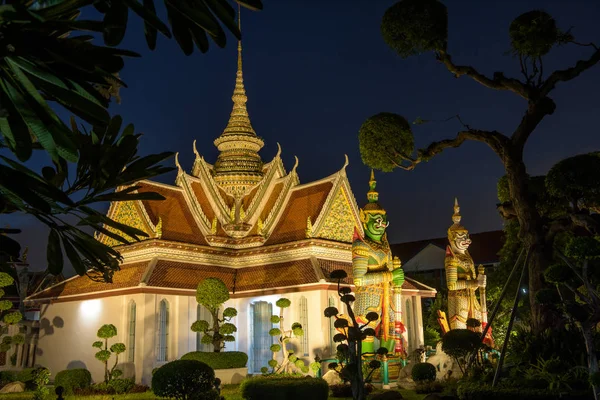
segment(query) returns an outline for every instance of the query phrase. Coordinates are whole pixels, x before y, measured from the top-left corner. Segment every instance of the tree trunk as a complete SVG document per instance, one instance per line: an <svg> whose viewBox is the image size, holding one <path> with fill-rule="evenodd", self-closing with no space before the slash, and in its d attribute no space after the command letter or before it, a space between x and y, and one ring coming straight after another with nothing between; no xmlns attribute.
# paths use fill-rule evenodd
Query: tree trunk
<svg viewBox="0 0 600 400"><path fill-rule="evenodd" d="M223 341L221 340L219 332L220 327L219 325L218 310L216 311L211 313L213 321L213 340L214 352L220 352Z"/></svg>
<svg viewBox="0 0 600 400"><path fill-rule="evenodd" d="M586 324L581 326L581 328L586 347L588 362L588 367L590 376L599 371L598 360L596 354L593 336L594 324ZM597 385L592 385L594 396L596 400L600 399L600 389Z"/></svg>
<svg viewBox="0 0 600 400"><path fill-rule="evenodd" d="M544 287L543 272L550 263L551 259L544 236L542 220L536 208L535 201L529 190L529 177L522 159L522 152L512 149L509 153L504 155L504 164L506 170L512 204L520 226L519 236L529 253L529 263L528 267L529 277L528 287L531 311L531 325L533 333L539 333L548 327L548 309L536 301L536 294Z"/></svg>

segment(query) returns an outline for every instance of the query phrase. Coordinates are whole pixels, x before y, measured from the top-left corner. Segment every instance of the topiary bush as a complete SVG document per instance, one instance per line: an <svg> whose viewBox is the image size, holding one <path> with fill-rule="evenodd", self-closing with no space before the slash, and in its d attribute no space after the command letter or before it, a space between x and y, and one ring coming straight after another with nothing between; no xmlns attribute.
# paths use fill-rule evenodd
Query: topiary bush
<svg viewBox="0 0 600 400"><path fill-rule="evenodd" d="M239 388L243 399L250 400L328 400L329 388L327 382L320 378L305 377L275 376L270 376L266 377L261 376L245 379Z"/></svg>
<svg viewBox="0 0 600 400"><path fill-rule="evenodd" d="M196 351L185 354L181 359L184 360L194 360L202 362L210 366L211 368L216 369L245 368L248 360L248 355L245 353L236 351L226 352L204 352Z"/></svg>
<svg viewBox="0 0 600 400"><path fill-rule="evenodd" d="M346 398L352 398L352 386L348 383L339 384L331 385L330 388L333 397ZM365 383L365 393L369 394L374 391L374 386L368 383Z"/></svg>
<svg viewBox="0 0 600 400"><path fill-rule="evenodd" d="M69 370L64 370L57 373L54 380L54 386L62 386L64 389L64 394L73 394L74 389L84 389L90 387L92 378L90 372L86 369L73 369Z"/></svg>
<svg viewBox="0 0 600 400"><path fill-rule="evenodd" d="M156 371L152 377L152 389L155 395L166 398L173 398L177 400L187 400L192 398L195 400L219 400L219 395L215 387L215 377L213 369L205 363L194 360L177 360L168 363L162 366Z"/></svg>
<svg viewBox="0 0 600 400"><path fill-rule="evenodd" d="M412 379L416 382L427 381L432 381L436 379L437 372L436 368L433 364L427 363L416 363L413 367L411 374Z"/></svg>

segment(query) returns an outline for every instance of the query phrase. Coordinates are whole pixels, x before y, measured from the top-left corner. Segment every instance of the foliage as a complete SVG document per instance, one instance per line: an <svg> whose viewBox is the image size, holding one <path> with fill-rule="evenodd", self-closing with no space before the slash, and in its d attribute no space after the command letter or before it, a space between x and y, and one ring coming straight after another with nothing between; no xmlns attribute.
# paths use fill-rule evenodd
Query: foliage
<svg viewBox="0 0 600 400"><path fill-rule="evenodd" d="M107 385L112 379L117 378L123 373L115 368L118 366L119 354L125 353L126 347L124 343L113 343L109 349L108 340L116 336L117 336L117 328L111 324L105 324L98 329L97 336L105 341L96 341L92 343L92 347L101 349L95 353L95 358L104 364L105 370L104 381ZM109 370L108 362L114 353L115 357L115 361L113 366Z"/></svg>
<svg viewBox="0 0 600 400"><path fill-rule="evenodd" d="M524 57L540 57L546 55L554 45L558 43L560 39L560 32L556 25L556 21L548 13L538 10L533 10L520 15L510 24L509 33L513 52Z"/></svg>
<svg viewBox="0 0 600 400"><path fill-rule="evenodd" d="M127 243L127 239L140 240L141 232L115 222L90 207L91 203L162 198L155 193L134 193L136 188L126 188L126 184L159 175L172 169L156 166L173 153L164 153L141 158L136 156L138 135L132 135L134 126L129 126L119 139L120 116L111 119L107 111L111 97L119 99L118 88L126 85L117 76L124 66L124 58L139 56L135 52L115 48L125 37L129 10L143 19L148 48L155 49L158 31L168 37L174 37L185 54L191 54L195 45L203 52L207 51L210 37L220 47L225 46L226 36L221 23L239 39L240 33L235 23L235 11L226 0L206 0L192 7L184 2L165 2L170 28L157 15L153 0L140 3L134 0L100 1L83 0L47 1L20 0L6 4L0 20L0 36L10 43L1 62L0 96L3 100L0 112L0 150L7 154L0 156L1 194L0 213L22 212L32 215L50 228L47 256L49 273L58 274L63 270L63 250L80 276L91 270L98 279L110 282L121 258L119 254L78 227L87 226L123 243ZM24 166L35 150L45 152L53 164L43 168L40 174ZM20 252L20 244L7 235L0 235L0 249L9 260L16 260ZM92 133L80 133L73 121L71 129L58 117L57 110L67 111L93 128ZM245 0L239 2L249 8L262 9L261 0ZM19 234L19 229L0 228L0 234ZM96 10L94 19L79 19L81 13L89 17L92 4ZM76 175L69 180L70 163L76 163ZM65 222L64 216L71 216L78 220L77 225ZM106 230L107 225L116 229L118 233ZM93 36L87 32L100 33Z"/></svg>
<svg viewBox="0 0 600 400"><path fill-rule="evenodd" d="M225 342L232 342L236 339L232 334L237 332L237 327L229 321L237 315L237 309L230 307L225 308L222 313L222 319L219 315L219 311L222 306L229 298L229 291L224 282L217 278L208 278L201 281L198 285L196 293L196 299L198 303L206 308L210 313L212 317L212 325L207 321L203 320L195 321L191 326L191 331L203 334L201 341L205 344L212 344L215 352L220 352L225 346Z"/></svg>
<svg viewBox="0 0 600 400"><path fill-rule="evenodd" d="M149 390L148 386L135 384L133 377L127 379L113 379L108 384L104 382L94 384L87 388L83 389L74 389L74 396L102 396L120 394L124 394L145 393Z"/></svg>
<svg viewBox="0 0 600 400"><path fill-rule="evenodd" d="M563 160L555 164L549 171L545 179L547 191L554 197L566 199L575 203L583 202L589 204L600 204L600 185L597 184L600 180L600 153L596 152L574 156Z"/></svg>
<svg viewBox="0 0 600 400"><path fill-rule="evenodd" d="M19 323L23 318L22 314L18 311L9 312L9 310L13 308L13 303L8 300L0 300L0 319L1 317L0 327L8 325L14 325ZM16 334L12 336L4 336L0 345L0 351L8 352L13 344L22 344L24 340L23 336L19 334ZM0 272L0 288L6 287L14 284L14 278L8 273L4 272ZM6 236L0 233L0 265L2 265L2 254L1 256L2 248L2 242L1 238ZM6 293L1 288L0 299ZM16 365L16 358L14 363L12 363L12 356L11 361L12 365Z"/></svg>
<svg viewBox="0 0 600 400"><path fill-rule="evenodd" d="M415 392L419 394L438 393L443 392L446 387L443 381L436 380L426 380L422 381L416 382L415 387Z"/></svg>
<svg viewBox="0 0 600 400"><path fill-rule="evenodd" d="M304 377L293 377L285 376L263 376L248 378L241 383L240 390L243 399L250 400L304 400L308 399L321 400L327 400L329 393L329 388L326 381L320 378Z"/></svg>
<svg viewBox="0 0 600 400"><path fill-rule="evenodd" d="M152 389L155 395L166 398L173 398L177 400L199 399L204 400L208 400L219 399L218 394L215 388L215 377L213 369L205 363L194 360L177 360L168 363L160 367L152 376Z"/></svg>
<svg viewBox="0 0 600 400"><path fill-rule="evenodd" d="M574 400L580 400L589 399L590 393L586 392L572 393L574 392L562 392L554 390L526 389L513 386L503 387L494 387L482 385L481 383L464 383L459 385L457 392L460 399L469 400L503 400L507 399L532 400L555 400L567 398Z"/></svg>
<svg viewBox="0 0 600 400"><path fill-rule="evenodd" d="M270 319L272 323L279 323L279 328L273 328L269 330L269 335L277 338L279 344L275 344L271 345L270 349L273 353L273 358L268 362L271 369L270 374L308 373L309 368L303 360L298 359L293 350L288 349L288 344L293 337L299 338L305 334L301 324L295 321L288 330L284 329L284 309L290 307L291 301L286 298L281 298L276 301L276 306L280 308L280 315L272 315ZM277 360L277 353L281 352L282 358L281 364ZM268 367L266 370L262 369L263 374L269 373Z"/></svg>
<svg viewBox="0 0 600 400"><path fill-rule="evenodd" d="M212 352L204 352L197 351L188 353L181 357L182 360L194 360L202 362L208 365L215 370L219 369L242 368L246 366L248 359L248 355L245 353L237 351L219 352L220 353Z"/></svg>
<svg viewBox="0 0 600 400"><path fill-rule="evenodd" d="M338 363L330 363L329 368L337 371L344 382L349 382L352 388L352 395L354 400L362 400L366 399L365 384L369 382L374 371L381 367L381 363L377 360L372 360L365 367L363 361L362 341L369 336L375 336L375 330L367 327L369 322L377 320L379 316L374 312L368 312L365 317L369 321L362 325L358 325L352 306L355 299L349 292L347 288L341 288L341 282L348 276L344 270L335 270L330 274L330 278L338 280L338 292L341 302L345 304L348 312L348 317L342 317L336 307L327 307L324 311L325 318L336 318L334 325L337 330L346 332L334 335L333 340L338 343L337 352ZM377 351L378 355L387 355L387 349L382 347ZM365 375L363 369L367 371Z"/></svg>
<svg viewBox="0 0 600 400"><path fill-rule="evenodd" d="M436 379L437 372L436 367L432 364L424 362L426 363L416 363L413 367L411 373L412 378L415 382L426 381L431 381Z"/></svg>
<svg viewBox="0 0 600 400"><path fill-rule="evenodd" d="M90 372L86 369L73 369L69 370L64 370L57 373L54 379L54 386L62 386L65 394L72 394L74 389L84 389L90 387L92 379Z"/></svg>
<svg viewBox="0 0 600 400"><path fill-rule="evenodd" d="M388 113L380 113L371 117L364 122L359 131L359 144L361 156L364 163L372 168L378 169L386 172L390 172L400 164L404 158L409 156L414 150L414 141L411 128L408 122L402 117L396 114Z"/></svg>
<svg viewBox="0 0 600 400"><path fill-rule="evenodd" d="M435 348L437 344L441 339L441 337L439 331L429 326L424 329L424 342L425 346L430 346L434 348Z"/></svg>
<svg viewBox="0 0 600 400"><path fill-rule="evenodd" d="M403 58L429 51L446 50L448 31L448 20L446 7L440 2L436 0L401 0L396 3L385 12L381 25L381 33L387 45L396 51Z"/></svg>
<svg viewBox="0 0 600 400"><path fill-rule="evenodd" d="M463 373L466 372L465 367L469 360L468 358L474 354L476 349L480 348L482 346L480 336L479 334L468 329L453 329L446 333L442 338L442 351L455 359Z"/></svg>
<svg viewBox="0 0 600 400"><path fill-rule="evenodd" d="M352 386L346 383L341 384L336 384L329 387L333 398L352 398ZM365 392L368 394L372 393L375 389L373 385L369 383L365 383Z"/></svg>
<svg viewBox="0 0 600 400"><path fill-rule="evenodd" d="M34 382L36 386L33 396L34 400L45 400L49 393L49 389L45 386L49 384L50 372L47 368L40 367L33 370L32 374Z"/></svg>

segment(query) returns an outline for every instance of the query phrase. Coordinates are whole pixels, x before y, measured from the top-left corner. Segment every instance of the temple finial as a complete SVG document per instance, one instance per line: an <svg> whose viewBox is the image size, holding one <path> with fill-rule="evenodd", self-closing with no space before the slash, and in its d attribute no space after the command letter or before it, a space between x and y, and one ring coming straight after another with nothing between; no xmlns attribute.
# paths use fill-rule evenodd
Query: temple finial
<svg viewBox="0 0 600 400"><path fill-rule="evenodd" d="M242 67L242 49L241 38L238 42L238 73L241 73ZM240 36L241 34L241 7L239 3L238 4L238 28L240 32Z"/></svg>
<svg viewBox="0 0 600 400"><path fill-rule="evenodd" d="M374 175L374 171L372 168L369 183L370 190L368 191L367 196L369 203L376 203L378 200L378 192L375 190L376 186L376 181Z"/></svg>
<svg viewBox="0 0 600 400"><path fill-rule="evenodd" d="M458 225L458 223L459 225L461 220L460 209L457 198L455 198L454 207L454 213L452 217L453 222Z"/></svg>

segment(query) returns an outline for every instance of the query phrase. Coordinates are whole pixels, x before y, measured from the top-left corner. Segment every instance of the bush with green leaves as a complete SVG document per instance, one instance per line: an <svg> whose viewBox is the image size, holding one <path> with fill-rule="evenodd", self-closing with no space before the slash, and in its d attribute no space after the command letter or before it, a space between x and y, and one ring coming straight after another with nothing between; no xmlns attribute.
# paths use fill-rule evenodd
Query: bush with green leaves
<svg viewBox="0 0 600 400"><path fill-rule="evenodd" d="M457 392L459 398L466 400L504 400L508 399L531 400L557 400L561 399L578 400L587 400L592 398L590 391L566 391L542 389L520 388L513 385L504 387L500 386L493 387L476 382L463 382L458 385Z"/></svg>
<svg viewBox="0 0 600 400"><path fill-rule="evenodd" d="M45 400L49 393L49 389L47 387L50 377L50 373L49 369L43 367L39 367L34 369L32 373L33 379L34 384L35 382L35 389L33 395L34 400Z"/></svg>
<svg viewBox="0 0 600 400"><path fill-rule="evenodd" d="M482 347L481 339L479 334L468 329L453 329L446 333L442 338L442 351L451 357L455 359L462 373L466 374L466 367L471 357L476 354L476 350Z"/></svg>
<svg viewBox="0 0 600 400"><path fill-rule="evenodd" d="M329 393L329 387L326 381L320 378L304 377L300 376L294 377L287 375L273 375L269 376L259 376L245 379L240 386L241 397L247 400L327 400Z"/></svg>
<svg viewBox="0 0 600 400"><path fill-rule="evenodd" d="M119 355L125 352L126 348L125 343L114 343L109 348L108 340L116 336L117 336L117 328L111 324L105 324L98 330L97 334L98 338L103 339L100 341L95 341L92 346L99 349L95 354L95 358L102 362L105 368L104 381L106 384L112 379L117 378L122 375L122 371L116 369L118 363ZM113 365L109 370L109 361L113 354L115 355L115 360Z"/></svg>
<svg viewBox="0 0 600 400"><path fill-rule="evenodd" d="M80 369L63 370L57 373L54 380L54 386L63 386L65 395L73 394L74 389L84 389L90 387L92 379L91 374L87 369L80 368Z"/></svg>
<svg viewBox="0 0 600 400"><path fill-rule="evenodd" d="M286 298L281 298L276 301L276 305L280 310L279 315L272 315L270 319L272 324L279 324L279 328L272 328L269 332L270 335L277 338L277 344L271 345L270 349L273 353L273 358L269 361L270 373L281 374L287 374L300 372L305 374L309 372L309 368L304 361L296 356L293 350L288 349L288 344L293 337L300 338L305 334L302 325L298 322L292 323L289 329L285 329L284 322L284 309L290 307L291 301ZM268 368L264 367L260 369L263 374L269 373ZM281 362L278 361L277 356L281 352Z"/></svg>
<svg viewBox="0 0 600 400"><path fill-rule="evenodd" d="M22 314L18 311L9 312L13 307L13 303L8 300L0 300L0 326L13 325L18 324L23 318ZM12 336L4 336L0 345L0 352L8 352L14 344L21 344L25 341L23 335L19 334L16 334ZM2 288L10 286L14 284L14 278L9 274L5 272L0 272L0 298L4 296L5 292ZM1 233L0 237L3 236Z"/></svg>
<svg viewBox="0 0 600 400"><path fill-rule="evenodd" d="M196 299L199 304L207 309L211 315L213 321L200 320L193 323L191 327L192 332L202 333L201 341L205 344L212 344L215 352L219 352L225 347L225 343L235 341L234 333L237 332L237 327L230 322L237 314L237 309L230 307L225 308L220 316L220 310L224 303L230 299L229 291L224 282L217 278L207 278L200 282L197 288L196 295Z"/></svg>
<svg viewBox="0 0 600 400"><path fill-rule="evenodd" d="M205 363L194 360L177 360L168 363L158 368L152 377L152 390L156 396L167 398L172 398L176 400L219 400L219 396L218 392L215 388L215 375L213 369Z"/></svg>
<svg viewBox="0 0 600 400"><path fill-rule="evenodd" d="M194 360L202 362L208 365L215 370L219 369L242 368L246 367L248 356L246 353L237 351L214 353L216 352L204 352L197 351L188 353L181 357L182 360Z"/></svg>
<svg viewBox="0 0 600 400"><path fill-rule="evenodd" d="M416 382L427 381L431 381L436 379L437 372L436 367L432 364L424 362L426 363L416 363L413 367L411 373L411 378Z"/></svg>

